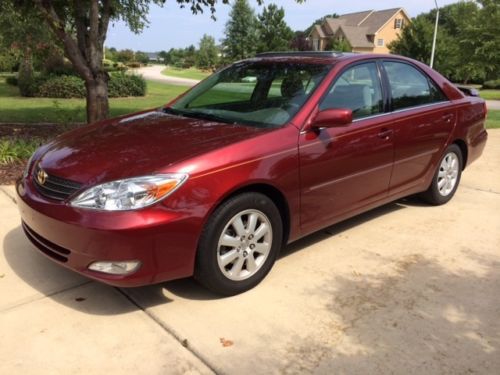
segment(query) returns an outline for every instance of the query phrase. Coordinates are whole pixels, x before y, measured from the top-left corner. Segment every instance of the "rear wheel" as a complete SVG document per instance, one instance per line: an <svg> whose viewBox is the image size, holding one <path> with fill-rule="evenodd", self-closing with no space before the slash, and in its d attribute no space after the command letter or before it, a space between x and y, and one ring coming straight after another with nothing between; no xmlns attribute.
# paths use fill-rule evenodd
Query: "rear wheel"
<svg viewBox="0 0 500 375"><path fill-rule="evenodd" d="M279 211L270 198L261 193L244 193L229 199L216 209L207 223L201 236L198 250L195 277L202 285L219 294L230 295L241 293L254 287L265 277L272 267L281 246L283 233L281 217Z"/></svg>
<svg viewBox="0 0 500 375"><path fill-rule="evenodd" d="M451 144L445 151L439 163L431 184L428 190L420 195L422 198L429 203L435 205L439 205L447 203L454 195L458 187L460 180L463 167L463 159L461 149L455 144Z"/></svg>

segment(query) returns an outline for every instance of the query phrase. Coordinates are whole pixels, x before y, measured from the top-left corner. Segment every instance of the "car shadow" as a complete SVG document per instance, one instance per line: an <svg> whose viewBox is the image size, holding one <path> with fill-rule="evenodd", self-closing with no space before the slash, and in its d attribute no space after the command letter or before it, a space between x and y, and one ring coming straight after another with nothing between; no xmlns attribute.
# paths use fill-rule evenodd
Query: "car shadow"
<svg viewBox="0 0 500 375"><path fill-rule="evenodd" d="M116 288L88 280L78 274L55 263L39 253L27 239L20 226L7 233L3 243L4 256L11 269L26 283L41 294L69 307L89 313L98 314L116 314L125 313L139 307L146 308L175 301L169 295L183 299L197 300L204 301L224 298L205 289L192 278L177 280L144 287L132 288ZM381 217L403 209L407 206L418 206L423 205L413 197L384 205L307 236L284 247L279 256L277 262L298 252L316 243L338 235L351 228L366 224ZM102 293L109 293L109 288L131 301L128 308L114 310L99 303L90 305L88 294L73 298L67 298L65 291L90 283L95 284L92 288L85 289L89 294L96 290ZM79 303L84 301L88 303Z"/></svg>

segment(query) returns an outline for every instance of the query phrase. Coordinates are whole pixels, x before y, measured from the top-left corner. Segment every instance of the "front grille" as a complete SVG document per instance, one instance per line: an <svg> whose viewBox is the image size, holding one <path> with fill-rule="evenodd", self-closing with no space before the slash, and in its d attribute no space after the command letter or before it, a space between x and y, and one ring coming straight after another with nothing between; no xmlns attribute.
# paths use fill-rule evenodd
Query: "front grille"
<svg viewBox="0 0 500 375"><path fill-rule="evenodd" d="M44 238L35 232L22 221L22 226L25 233L29 240L42 252L48 256L60 262L64 263L68 261L68 258L72 251L55 244Z"/></svg>
<svg viewBox="0 0 500 375"><path fill-rule="evenodd" d="M80 189L82 185L76 182L50 175L47 174L45 180L43 184L40 183L37 177L41 170L42 169L38 166L34 169L33 178L34 184L39 192L45 197L51 199L61 201L66 199Z"/></svg>

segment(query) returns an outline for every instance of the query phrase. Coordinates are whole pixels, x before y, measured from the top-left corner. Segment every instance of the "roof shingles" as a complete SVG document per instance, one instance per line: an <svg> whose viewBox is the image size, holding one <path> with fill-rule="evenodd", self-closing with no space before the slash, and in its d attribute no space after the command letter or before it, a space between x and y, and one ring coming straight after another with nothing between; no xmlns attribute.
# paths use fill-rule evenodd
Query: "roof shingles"
<svg viewBox="0 0 500 375"><path fill-rule="evenodd" d="M341 15L339 18L326 18L325 22L321 25L314 26L321 38L331 36L341 31L348 40L352 47L374 47L374 43L368 39L368 35L373 35L397 13L403 8L394 8L378 11L371 10Z"/></svg>

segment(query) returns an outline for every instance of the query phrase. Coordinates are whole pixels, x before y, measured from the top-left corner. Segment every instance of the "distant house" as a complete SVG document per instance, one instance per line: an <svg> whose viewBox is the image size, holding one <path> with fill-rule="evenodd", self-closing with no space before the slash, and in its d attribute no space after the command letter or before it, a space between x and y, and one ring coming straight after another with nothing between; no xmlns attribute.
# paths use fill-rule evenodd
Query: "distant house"
<svg viewBox="0 0 500 375"><path fill-rule="evenodd" d="M389 53L388 44L397 38L404 26L409 24L411 20L409 16L403 8L395 8L391 9L377 11L371 10L341 15L339 18L326 18L324 22L320 25L315 25L308 37L314 50L321 51L327 49L334 40L340 41L344 40L348 41L354 52L377 53Z"/></svg>
<svg viewBox="0 0 500 375"><path fill-rule="evenodd" d="M148 52L144 53L148 56L150 62L163 62L163 58L159 56L159 53L155 52Z"/></svg>

